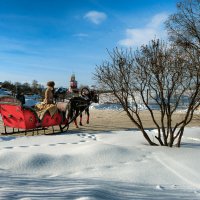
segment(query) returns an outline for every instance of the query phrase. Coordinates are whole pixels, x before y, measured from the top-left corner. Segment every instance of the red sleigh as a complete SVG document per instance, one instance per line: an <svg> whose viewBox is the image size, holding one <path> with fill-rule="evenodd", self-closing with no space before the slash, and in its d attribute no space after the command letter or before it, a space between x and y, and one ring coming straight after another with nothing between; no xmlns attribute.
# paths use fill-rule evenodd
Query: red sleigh
<svg viewBox="0 0 200 200"><path fill-rule="evenodd" d="M0 112L2 119L5 131L4 133L7 134L7 127L14 129L9 133L24 132L28 132L32 131L33 132L42 129L45 131L48 127L52 127L54 134L54 126L59 126L60 132L68 129L70 123L74 121L83 111L89 107L92 102L98 103L99 97L96 91L91 91L87 88L82 88L81 95L85 94L88 98L82 97L72 97L68 103L64 102L58 102L56 105L58 110L52 115L50 114L50 110L46 110L39 119L37 112L31 107L23 106L19 100L14 97L10 96L4 96L0 97ZM84 107L84 110L79 108ZM17 128L17 131L13 130Z"/></svg>
<svg viewBox="0 0 200 200"><path fill-rule="evenodd" d="M41 120L40 118L39 118L36 112L33 108L25 106L22 106L20 101L15 98L11 96L4 96L0 97L0 112L2 119L5 131L5 135L6 134L8 133L6 128L9 127L13 128L13 129L12 133L21 132L34 131L32 132L37 131L41 129L45 130L45 128L52 127L54 133L54 126L59 126L61 132L63 132L63 129L67 127L68 129L68 123L62 112L59 111L52 116L50 114L47 110L44 114ZM17 131L13 130L17 128Z"/></svg>

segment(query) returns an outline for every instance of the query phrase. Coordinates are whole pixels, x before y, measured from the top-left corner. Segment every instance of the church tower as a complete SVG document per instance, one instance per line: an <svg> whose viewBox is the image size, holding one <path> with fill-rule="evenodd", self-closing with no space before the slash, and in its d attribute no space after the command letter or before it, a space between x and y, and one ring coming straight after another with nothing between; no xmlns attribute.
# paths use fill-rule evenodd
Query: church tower
<svg viewBox="0 0 200 200"><path fill-rule="evenodd" d="M72 74L72 75L70 79L70 87L69 88L70 92L78 91L77 90L78 86L78 84L75 78L75 74Z"/></svg>

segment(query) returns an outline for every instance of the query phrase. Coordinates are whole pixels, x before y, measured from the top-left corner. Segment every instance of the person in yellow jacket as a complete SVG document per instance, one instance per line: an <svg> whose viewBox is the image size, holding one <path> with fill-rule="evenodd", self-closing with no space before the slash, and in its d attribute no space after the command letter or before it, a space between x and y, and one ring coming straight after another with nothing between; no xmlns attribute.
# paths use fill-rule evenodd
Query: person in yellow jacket
<svg viewBox="0 0 200 200"><path fill-rule="evenodd" d="M54 81L51 81L47 82L47 88L45 92L45 97L43 103L46 104L53 104L54 102L54 88L55 84Z"/></svg>
<svg viewBox="0 0 200 200"><path fill-rule="evenodd" d="M39 118L42 119L47 110L48 110L51 116L53 117L54 114L58 111L57 107L54 103L54 88L55 84L54 81L50 81L48 82L47 83L47 89L45 91L45 97L42 103L36 105L35 108L35 109L37 113Z"/></svg>

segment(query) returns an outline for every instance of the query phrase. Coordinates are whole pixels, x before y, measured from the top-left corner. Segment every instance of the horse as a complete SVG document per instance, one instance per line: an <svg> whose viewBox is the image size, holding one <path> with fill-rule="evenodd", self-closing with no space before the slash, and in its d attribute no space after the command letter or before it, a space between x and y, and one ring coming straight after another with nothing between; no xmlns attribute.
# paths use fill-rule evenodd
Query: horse
<svg viewBox="0 0 200 200"><path fill-rule="evenodd" d="M78 116L80 116L80 120L79 125L82 125L82 112L86 111L87 117L87 123L89 123L89 107L92 102L98 103L99 102L99 98L97 92L94 90L90 90L87 88L83 88L81 91L81 96L74 97L70 98L68 102L64 103L63 102L57 103L57 106L59 110L64 112L65 117L69 122L70 124L73 120L74 122L76 127L78 128L77 119Z"/></svg>
<svg viewBox="0 0 200 200"><path fill-rule="evenodd" d="M74 122L76 127L78 128L77 119L78 116L80 116L80 118L79 125L82 126L82 114L85 110L86 115L87 113L87 118L86 123L89 124L90 115L89 112L89 107L92 102L97 103L98 103L99 100L96 91L93 90L82 93L81 91L81 96L77 97L74 97L70 99L70 104L69 114L69 118L73 118L71 117L74 116Z"/></svg>

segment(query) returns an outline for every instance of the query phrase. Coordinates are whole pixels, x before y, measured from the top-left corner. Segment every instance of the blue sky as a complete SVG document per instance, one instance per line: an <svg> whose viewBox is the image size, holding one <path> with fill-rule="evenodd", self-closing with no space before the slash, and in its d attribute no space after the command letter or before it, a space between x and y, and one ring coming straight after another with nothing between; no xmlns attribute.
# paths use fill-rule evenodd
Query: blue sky
<svg viewBox="0 0 200 200"><path fill-rule="evenodd" d="M163 27L163 22L167 19L168 15L175 12L177 0L0 0L0 81L7 80L13 82L30 82L36 80L40 83L45 85L48 80L54 80L57 86L68 87L71 74L75 73L78 84L91 85L95 83L92 78L96 66L102 63L107 57L107 49L111 50L116 47L125 48L135 48L143 44L156 37L166 39L166 32Z"/></svg>

